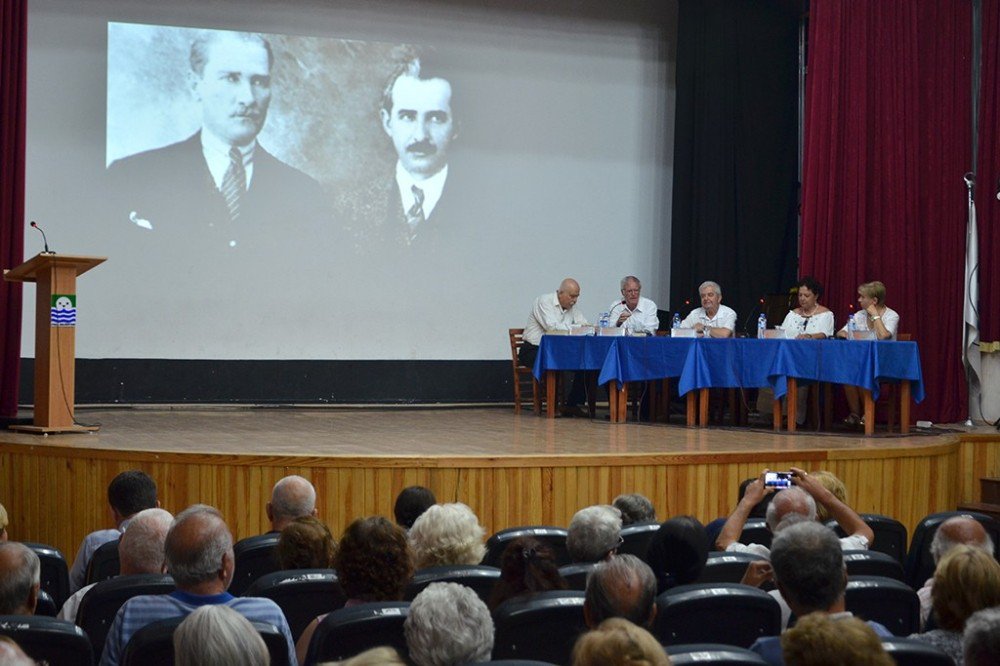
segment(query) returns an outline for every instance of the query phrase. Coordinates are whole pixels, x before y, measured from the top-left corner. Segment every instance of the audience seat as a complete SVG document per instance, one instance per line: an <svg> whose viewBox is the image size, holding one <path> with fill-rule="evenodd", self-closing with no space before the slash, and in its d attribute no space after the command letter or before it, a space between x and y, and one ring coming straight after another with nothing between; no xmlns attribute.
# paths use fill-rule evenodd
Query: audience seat
<svg viewBox="0 0 1000 666"><path fill-rule="evenodd" d="M880 576L904 581L904 572L900 561L883 552L868 550L844 550L843 555L849 578L854 578L860 576Z"/></svg>
<svg viewBox="0 0 1000 666"><path fill-rule="evenodd" d="M274 550L279 538L279 533L268 533L262 535L254 536L243 539L234 544L234 551L235 569L232 582L228 591L235 596L243 596L247 588L256 580L266 574L278 571L279 567L274 555Z"/></svg>
<svg viewBox="0 0 1000 666"><path fill-rule="evenodd" d="M125 602L135 596L151 594L165 594L173 591L175 587L172 577L164 574L140 574L119 577L96 584L81 600L76 617L76 624L84 630L89 638L95 654L99 656L102 652L109 629L118 611Z"/></svg>
<svg viewBox="0 0 1000 666"><path fill-rule="evenodd" d="M874 531L874 541L869 546L869 550L884 553L891 556L902 564L906 558L906 554L908 533L906 527L896 519L879 514L865 513L860 515L861 519ZM835 520L829 520L825 524L836 531L839 537L843 538L847 535Z"/></svg>
<svg viewBox="0 0 1000 666"><path fill-rule="evenodd" d="M58 615L58 610L52 597L44 590L39 590L36 607L34 613L36 616L55 617Z"/></svg>
<svg viewBox="0 0 1000 666"><path fill-rule="evenodd" d="M549 526L522 526L500 530L489 538L486 544L486 553L481 564L499 568L503 552L511 541L523 536L530 536L546 544L553 549L557 564L561 566L571 563L566 548L567 530L561 527Z"/></svg>
<svg viewBox="0 0 1000 666"><path fill-rule="evenodd" d="M995 548L1000 547L1000 522L985 514L966 511L951 511L932 514L927 516L920 521L914 531L910 549L907 555L905 567L906 573L906 582L915 589L922 587L925 581L933 575L935 566L930 551L930 546L937 529L944 521L952 517L965 515L973 518L980 522L992 539Z"/></svg>
<svg viewBox="0 0 1000 666"><path fill-rule="evenodd" d="M689 644L670 646L665 649L673 666L708 663L718 666L754 666L768 663L762 657L748 649L722 644Z"/></svg>
<svg viewBox="0 0 1000 666"><path fill-rule="evenodd" d="M403 657L409 659L403 626L409 610L409 602L382 602L365 604L337 610L329 614L317 627L309 645L304 666L308 666L321 662L344 660L371 648L385 645L395 648Z"/></svg>
<svg viewBox="0 0 1000 666"><path fill-rule="evenodd" d="M529 659L561 664L570 664L572 650L578 636L586 630L583 612L584 593L580 591L548 591L537 594L528 600L511 599L494 609L495 641L492 655L494 659Z"/></svg>
<svg viewBox="0 0 1000 666"><path fill-rule="evenodd" d="M121 666L174 666L173 633L185 617L174 617L154 622L136 631L126 646L121 656ZM271 666L289 666L288 645L284 636L275 625L255 621L251 623L262 637L269 652Z"/></svg>
<svg viewBox="0 0 1000 666"><path fill-rule="evenodd" d="M741 534L739 538L739 542L747 545L756 543L764 546L770 548L773 536L766 524L765 518L751 518L746 521Z"/></svg>
<svg viewBox="0 0 1000 666"><path fill-rule="evenodd" d="M660 529L660 523L644 523L630 525L622 528L621 532L622 544L618 549L618 554L630 554L645 560L647 548L654 534Z"/></svg>
<svg viewBox="0 0 1000 666"><path fill-rule="evenodd" d="M118 546L120 540L116 539L102 544L93 554L87 568L86 577L86 585L111 579L120 574L120 564Z"/></svg>
<svg viewBox="0 0 1000 666"><path fill-rule="evenodd" d="M845 609L865 620L875 621L883 625L896 636L906 636L919 631L919 600L915 591L900 580L877 576L859 576L848 579L845 597Z"/></svg>
<svg viewBox="0 0 1000 666"><path fill-rule="evenodd" d="M94 662L94 654L90 642L83 630L71 623L53 618L38 616L20 616L0 615L0 634L12 638L32 660L60 666L92 666Z"/></svg>
<svg viewBox="0 0 1000 666"><path fill-rule="evenodd" d="M301 569L280 571L264 575L252 583L243 596L252 597L264 597L273 600L281 609L288 623L295 642L307 626L318 617L343 607L348 599L333 569Z"/></svg>
<svg viewBox="0 0 1000 666"><path fill-rule="evenodd" d="M41 589L46 591L52 598L57 608L61 608L69 594L69 586L68 566L61 552L54 547L39 543L23 542L23 544L34 551L39 558L40 562Z"/></svg>
<svg viewBox="0 0 1000 666"><path fill-rule="evenodd" d="M894 638L890 639L882 639L882 646L898 666L954 666L954 662L950 656L938 647L919 641L902 638Z"/></svg>
<svg viewBox="0 0 1000 666"><path fill-rule="evenodd" d="M750 553L740 552L726 552L717 551L709 552L705 566L698 579L697 583L740 583L750 563L757 561L767 561L764 557Z"/></svg>
<svg viewBox="0 0 1000 666"><path fill-rule="evenodd" d="M558 569L559 573L566 581L570 590L575 590L586 591L587 578L592 570L596 567L598 563L576 563L563 566Z"/></svg>
<svg viewBox="0 0 1000 666"><path fill-rule="evenodd" d="M661 643L668 646L695 643L718 643L747 648L759 637L779 635L781 630L781 611L777 601L765 591L747 585L720 583L698 583L676 587L657 596L658 611L653 632Z"/></svg>
<svg viewBox="0 0 1000 666"><path fill-rule="evenodd" d="M404 600L411 601L425 588L433 582L449 582L461 584L472 589L487 604L494 587L500 579L500 570L495 567L480 565L449 565L426 568L416 571L404 594Z"/></svg>

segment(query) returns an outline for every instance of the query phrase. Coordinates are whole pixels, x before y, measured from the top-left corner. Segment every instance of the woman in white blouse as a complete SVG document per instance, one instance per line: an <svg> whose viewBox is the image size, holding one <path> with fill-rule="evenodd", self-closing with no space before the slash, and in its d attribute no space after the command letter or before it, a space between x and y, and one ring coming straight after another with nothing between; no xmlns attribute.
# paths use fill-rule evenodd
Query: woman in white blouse
<svg viewBox="0 0 1000 666"><path fill-rule="evenodd" d="M823 291L823 287L815 278L807 276L800 279L798 285L798 300L799 306L788 313L780 327L786 332L786 337L790 337L787 332L794 332L796 339L823 339L833 336L835 324L833 312L817 302Z"/></svg>

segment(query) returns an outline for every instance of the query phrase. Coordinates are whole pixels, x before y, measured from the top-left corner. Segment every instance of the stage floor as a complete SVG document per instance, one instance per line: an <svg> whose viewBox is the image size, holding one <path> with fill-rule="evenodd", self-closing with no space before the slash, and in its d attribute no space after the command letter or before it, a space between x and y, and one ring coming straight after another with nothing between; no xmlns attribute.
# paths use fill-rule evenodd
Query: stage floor
<svg viewBox="0 0 1000 666"><path fill-rule="evenodd" d="M958 424L914 432L907 436L883 434L865 438L860 430L839 429L828 433L801 430L795 433L772 432L762 420L759 428L689 427L677 424L609 423L599 411L596 419L562 418L551 420L524 413L516 416L510 408L329 408L181 406L172 408L144 407L76 410L79 423L101 425L97 433L41 436L7 432L0 436L7 443L120 451L268 456L439 457L583 456L604 454L743 453L862 449L895 449L953 441L958 434L996 432L988 427L966 428Z"/></svg>

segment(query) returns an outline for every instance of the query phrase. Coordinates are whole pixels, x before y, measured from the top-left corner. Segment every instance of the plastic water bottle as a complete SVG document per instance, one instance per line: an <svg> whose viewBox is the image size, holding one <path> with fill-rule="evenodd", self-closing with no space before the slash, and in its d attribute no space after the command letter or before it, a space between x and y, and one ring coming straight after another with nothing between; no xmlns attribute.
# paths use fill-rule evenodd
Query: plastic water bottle
<svg viewBox="0 0 1000 666"><path fill-rule="evenodd" d="M610 312L601 312L599 319L599 327L603 329L610 326Z"/></svg>
<svg viewBox="0 0 1000 666"><path fill-rule="evenodd" d="M679 313L675 312L673 316L672 323L672 329L679 329L681 325L681 318Z"/></svg>
<svg viewBox="0 0 1000 666"><path fill-rule="evenodd" d="M852 314L849 318L847 327L848 333L848 339L854 339L857 328L855 318Z"/></svg>
<svg viewBox="0 0 1000 666"><path fill-rule="evenodd" d="M764 339L767 326L767 321L766 314L762 312L758 317L757 328L757 335L758 339Z"/></svg>

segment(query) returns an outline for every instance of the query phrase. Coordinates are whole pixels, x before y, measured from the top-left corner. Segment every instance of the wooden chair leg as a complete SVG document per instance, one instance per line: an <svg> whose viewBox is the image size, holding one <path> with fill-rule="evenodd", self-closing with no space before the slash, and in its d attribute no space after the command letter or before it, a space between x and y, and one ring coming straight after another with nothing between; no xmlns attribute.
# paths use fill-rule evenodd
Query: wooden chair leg
<svg viewBox="0 0 1000 666"><path fill-rule="evenodd" d="M535 378L533 378L533 410L535 415L538 416L541 414L541 403L542 387L539 381Z"/></svg>

